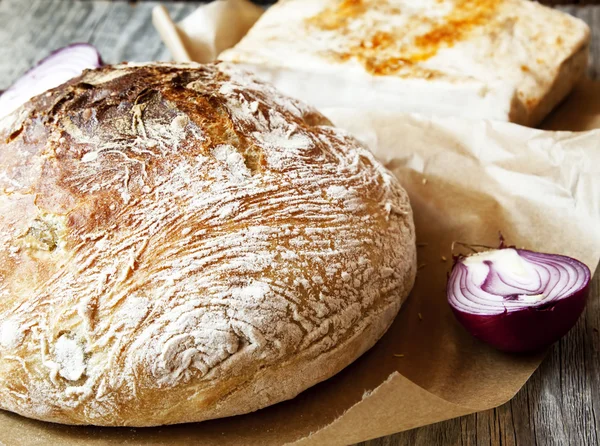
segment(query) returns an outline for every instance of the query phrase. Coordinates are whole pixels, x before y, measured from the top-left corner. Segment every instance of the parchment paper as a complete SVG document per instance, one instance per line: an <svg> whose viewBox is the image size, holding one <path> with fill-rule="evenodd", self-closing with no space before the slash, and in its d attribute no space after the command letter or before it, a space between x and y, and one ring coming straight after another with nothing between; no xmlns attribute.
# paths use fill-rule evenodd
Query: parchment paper
<svg viewBox="0 0 600 446"><path fill-rule="evenodd" d="M600 257L600 130L573 133L531 129L507 123L465 120L456 118L437 119L414 116L341 109L322 111L337 124L355 133L396 174L409 193L415 216L419 247L419 270L416 286L389 331L376 346L336 376L304 392L294 399L248 415L196 424L146 429L68 427L34 421L0 411L0 441L8 445L122 445L193 445L348 444L498 406L513 397L540 363L544 355L503 355L472 338L455 321L445 301L445 279L450 267L450 248L453 241L496 245L500 230L509 243L537 250L561 253L577 257L594 270ZM592 106L600 100L600 85L585 83L546 123L547 128L588 128L600 123L600 115Z"/></svg>
<svg viewBox="0 0 600 446"><path fill-rule="evenodd" d="M199 8L183 20L176 24L172 21L166 7L158 6L153 9L152 20L163 41L168 48L176 62L188 62L193 61L204 63L214 60L219 53L235 45L247 32L262 14L264 10L248 0L216 0Z"/></svg>

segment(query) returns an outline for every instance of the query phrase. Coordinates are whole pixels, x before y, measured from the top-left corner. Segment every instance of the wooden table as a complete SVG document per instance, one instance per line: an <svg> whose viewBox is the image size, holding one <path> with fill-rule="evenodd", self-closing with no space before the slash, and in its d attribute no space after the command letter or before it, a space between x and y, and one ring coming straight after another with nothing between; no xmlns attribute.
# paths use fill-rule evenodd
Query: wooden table
<svg viewBox="0 0 600 446"><path fill-rule="evenodd" d="M573 445L599 445L600 396L600 275L596 274L586 312L569 335L554 346L541 366L513 400L498 408L363 443L372 446L395 445ZM97 46L106 61L112 63L123 61L169 60L169 55L151 25L150 11L158 2L144 2L133 5L126 2L50 0L0 0L0 88L5 88L26 69L53 49L78 41L89 42ZM593 27L595 35L589 74L595 78L600 76L600 6L563 6L561 8L587 21ZM174 20L179 20L194 10L202 2L175 2L168 5Z"/></svg>

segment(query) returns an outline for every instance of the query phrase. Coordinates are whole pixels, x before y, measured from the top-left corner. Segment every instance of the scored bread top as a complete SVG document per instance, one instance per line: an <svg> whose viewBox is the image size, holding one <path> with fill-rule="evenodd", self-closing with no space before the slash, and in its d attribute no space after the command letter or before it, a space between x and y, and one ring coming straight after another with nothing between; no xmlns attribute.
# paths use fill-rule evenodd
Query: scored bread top
<svg viewBox="0 0 600 446"><path fill-rule="evenodd" d="M395 313L411 288L415 272L414 230L408 197L395 178L357 141L333 126L319 113L228 65L126 64L92 71L33 99L0 123L0 407L42 420L78 424L119 425L151 425L193 421L247 412L290 397L338 370L309 373L267 386L259 380L266 372L295 362L305 363L342 347L373 325L379 324L378 338L391 322L380 315L392 308ZM343 355L346 365L374 342ZM244 402L238 408L227 404L228 400Z"/></svg>

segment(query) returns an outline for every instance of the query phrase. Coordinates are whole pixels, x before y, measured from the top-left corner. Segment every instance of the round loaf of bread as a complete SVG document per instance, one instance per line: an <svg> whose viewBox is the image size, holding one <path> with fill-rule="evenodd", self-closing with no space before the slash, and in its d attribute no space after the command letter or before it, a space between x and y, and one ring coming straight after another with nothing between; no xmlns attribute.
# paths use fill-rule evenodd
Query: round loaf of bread
<svg viewBox="0 0 600 446"><path fill-rule="evenodd" d="M321 114L228 65L123 64L91 71L32 100L0 122L0 408L34 418L62 423L114 426L146 426L198 421L246 413L291 398L311 386L334 375L372 346L386 331L412 287L415 275L415 236L409 199L397 180L359 142L330 124Z"/></svg>

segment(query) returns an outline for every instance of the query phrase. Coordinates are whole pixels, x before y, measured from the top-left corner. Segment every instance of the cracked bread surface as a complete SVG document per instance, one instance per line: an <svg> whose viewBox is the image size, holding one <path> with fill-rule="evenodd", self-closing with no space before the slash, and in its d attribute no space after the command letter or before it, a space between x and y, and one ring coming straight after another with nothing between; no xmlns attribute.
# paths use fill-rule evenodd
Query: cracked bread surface
<svg viewBox="0 0 600 446"><path fill-rule="evenodd" d="M341 370L373 345L386 331L412 287L416 271L415 237L410 201L398 181L359 142L311 108L230 65L220 64L126 64L89 71L61 86L35 98L0 122L0 408L34 418L58 423L115 426L148 426L198 421L246 413L290 398Z"/></svg>

